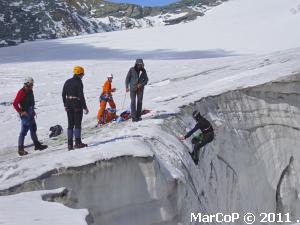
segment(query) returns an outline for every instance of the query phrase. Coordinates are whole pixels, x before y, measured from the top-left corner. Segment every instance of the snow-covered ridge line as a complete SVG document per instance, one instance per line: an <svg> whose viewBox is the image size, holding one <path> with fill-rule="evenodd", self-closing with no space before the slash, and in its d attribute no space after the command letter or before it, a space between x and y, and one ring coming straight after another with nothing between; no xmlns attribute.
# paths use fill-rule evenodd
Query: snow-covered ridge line
<svg viewBox="0 0 300 225"><path fill-rule="evenodd" d="M123 30L137 28L142 28L175 24L195 20L197 16L201 16L209 9L220 4L226 0L212 0L208 2L204 2L199 0L191 2L183 0L169 6L161 7L143 7L132 4L120 4L107 1L94 1L90 0L76 1L58 1L60 2L45 0L40 1L34 0L28 1L14 0L9 2L3 1L0 4L0 29L6 32L1 32L0 37L0 47L7 46L39 39L50 39L67 37L85 34Z"/></svg>

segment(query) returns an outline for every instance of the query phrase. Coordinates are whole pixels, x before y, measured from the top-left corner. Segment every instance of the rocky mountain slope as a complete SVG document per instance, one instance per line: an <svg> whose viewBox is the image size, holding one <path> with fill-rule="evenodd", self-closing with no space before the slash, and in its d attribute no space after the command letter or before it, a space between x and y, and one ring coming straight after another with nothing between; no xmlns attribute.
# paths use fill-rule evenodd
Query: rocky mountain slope
<svg viewBox="0 0 300 225"><path fill-rule="evenodd" d="M13 0L11 1L0 1L0 47L7 46L38 39L51 39L91 33L104 32L119 30L176 24L193 20L200 16L204 15L206 10L228 0L183 0L173 4L163 7L143 7L132 4L121 4L100 0L83 0L79 1L69 0Z"/></svg>

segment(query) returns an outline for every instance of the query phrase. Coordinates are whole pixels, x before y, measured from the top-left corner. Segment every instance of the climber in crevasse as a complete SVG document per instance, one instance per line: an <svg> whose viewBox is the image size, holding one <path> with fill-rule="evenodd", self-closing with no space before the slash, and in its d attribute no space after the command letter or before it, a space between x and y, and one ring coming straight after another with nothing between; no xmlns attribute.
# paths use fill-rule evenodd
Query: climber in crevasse
<svg viewBox="0 0 300 225"><path fill-rule="evenodd" d="M193 151L190 154L192 158L196 165L198 164L199 156L199 152L200 148L211 142L214 138L214 131L212 126L210 122L201 115L199 111L194 111L192 115L196 122L196 123L195 127L184 136L182 135L177 138L180 140L184 140L188 138L199 129L202 130L200 134L192 138Z"/></svg>

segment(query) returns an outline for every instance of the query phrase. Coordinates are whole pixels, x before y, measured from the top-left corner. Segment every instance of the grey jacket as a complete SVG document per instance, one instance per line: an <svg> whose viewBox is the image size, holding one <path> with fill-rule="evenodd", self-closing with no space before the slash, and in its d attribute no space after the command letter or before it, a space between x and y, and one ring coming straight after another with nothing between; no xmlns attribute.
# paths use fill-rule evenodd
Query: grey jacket
<svg viewBox="0 0 300 225"><path fill-rule="evenodd" d="M127 89L130 85L130 90L132 91L136 91L137 89L137 84L141 84L143 88L147 83L148 82L148 78L146 70L142 70L140 77L139 77L137 72L136 71L134 67L132 67L129 71L127 75L125 83Z"/></svg>

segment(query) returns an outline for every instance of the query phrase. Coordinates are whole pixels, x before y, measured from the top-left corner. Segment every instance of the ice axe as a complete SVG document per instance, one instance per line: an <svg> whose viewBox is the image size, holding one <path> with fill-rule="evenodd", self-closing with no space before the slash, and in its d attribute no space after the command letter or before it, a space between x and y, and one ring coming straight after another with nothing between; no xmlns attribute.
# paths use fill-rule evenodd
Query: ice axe
<svg viewBox="0 0 300 225"><path fill-rule="evenodd" d="M124 106L126 98L127 93L126 91L124 97L121 110L125 109L124 108Z"/></svg>

